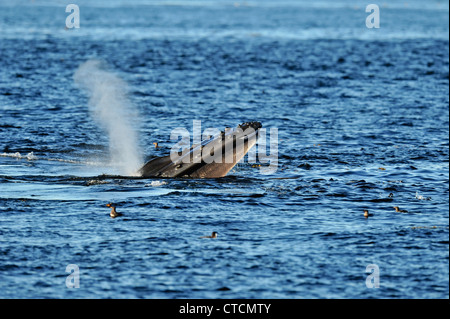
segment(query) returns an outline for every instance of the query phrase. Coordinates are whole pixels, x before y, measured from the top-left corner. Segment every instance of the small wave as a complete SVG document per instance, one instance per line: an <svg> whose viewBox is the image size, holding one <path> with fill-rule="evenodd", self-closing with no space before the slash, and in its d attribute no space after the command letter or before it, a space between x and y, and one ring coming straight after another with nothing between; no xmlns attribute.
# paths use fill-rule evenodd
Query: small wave
<svg viewBox="0 0 450 319"><path fill-rule="evenodd" d="M19 158L21 159L34 160L38 159L37 156L34 155L33 152L31 152L25 155L22 155L18 152L14 152L16 153L1 153L0 156L5 157Z"/></svg>
<svg viewBox="0 0 450 319"><path fill-rule="evenodd" d="M38 157L32 152L29 153L25 155L23 155L19 152L11 153L7 153L5 152L0 154L1 157L8 157L20 159L35 160L41 160L50 161L61 162L65 163L78 164L94 166L113 166L110 164L99 161L86 161L76 160L57 158L46 158Z"/></svg>
<svg viewBox="0 0 450 319"><path fill-rule="evenodd" d="M86 183L87 186L96 185L103 184L107 184L110 182L103 180L98 180L92 179L94 180L88 180Z"/></svg>
<svg viewBox="0 0 450 319"><path fill-rule="evenodd" d="M47 158L46 160L50 161L54 161L67 163L78 164L88 165L95 166L105 166L106 164L101 162L91 161L84 161L76 160L64 159L54 158L56 159Z"/></svg>
<svg viewBox="0 0 450 319"><path fill-rule="evenodd" d="M168 184L167 183L166 181L153 181L149 184L145 184L144 186L147 187L149 186L156 187L164 185Z"/></svg>

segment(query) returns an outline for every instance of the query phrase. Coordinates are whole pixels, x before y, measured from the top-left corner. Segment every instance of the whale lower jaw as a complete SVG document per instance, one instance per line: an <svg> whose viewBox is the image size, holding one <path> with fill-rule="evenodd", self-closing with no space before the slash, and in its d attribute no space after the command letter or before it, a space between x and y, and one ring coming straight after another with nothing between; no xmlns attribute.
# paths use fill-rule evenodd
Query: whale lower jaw
<svg viewBox="0 0 450 319"><path fill-rule="evenodd" d="M241 160L256 143L259 129L263 126L258 122L244 123L233 129L227 129L217 136L204 141L200 144L184 150L181 152L174 152L167 156L155 158L146 163L139 171L142 177L149 177L172 178L182 177L195 178L218 178L226 176L231 169Z"/></svg>

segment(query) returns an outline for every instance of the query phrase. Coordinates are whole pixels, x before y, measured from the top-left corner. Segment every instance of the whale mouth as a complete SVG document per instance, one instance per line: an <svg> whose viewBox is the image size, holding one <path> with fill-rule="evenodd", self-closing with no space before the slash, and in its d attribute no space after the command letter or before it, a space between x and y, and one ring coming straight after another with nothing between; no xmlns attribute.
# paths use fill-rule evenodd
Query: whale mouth
<svg viewBox="0 0 450 319"><path fill-rule="evenodd" d="M215 136L211 136L200 143L184 150L180 152L172 152L170 155L153 159L145 164L139 171L143 177L154 177L173 178L180 177L203 178L216 178L225 176L247 153L256 143L259 131L262 127L261 123L256 121L243 123L234 128L227 128L219 134Z"/></svg>

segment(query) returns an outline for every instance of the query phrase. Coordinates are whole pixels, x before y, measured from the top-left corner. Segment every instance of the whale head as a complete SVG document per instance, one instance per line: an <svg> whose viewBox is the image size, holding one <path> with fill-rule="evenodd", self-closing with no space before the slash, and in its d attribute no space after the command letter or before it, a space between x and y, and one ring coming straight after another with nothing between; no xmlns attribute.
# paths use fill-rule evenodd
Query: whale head
<svg viewBox="0 0 450 319"><path fill-rule="evenodd" d="M245 122L234 128L226 128L217 135L204 140L200 143L185 149L180 152L172 152L170 155L153 159L144 165L140 170L140 174L144 177L156 177L171 178L180 177L203 178L217 178L225 176L248 152L257 142L259 129L263 127L260 122Z"/></svg>

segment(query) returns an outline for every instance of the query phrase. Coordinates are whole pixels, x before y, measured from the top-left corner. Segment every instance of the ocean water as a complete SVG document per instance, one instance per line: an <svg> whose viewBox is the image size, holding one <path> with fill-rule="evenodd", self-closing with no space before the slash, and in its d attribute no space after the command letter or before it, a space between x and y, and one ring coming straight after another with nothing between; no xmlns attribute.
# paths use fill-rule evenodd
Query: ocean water
<svg viewBox="0 0 450 319"><path fill-rule="evenodd" d="M446 1L395 1L380 4L380 28L367 29L364 1L94 1L76 1L80 11L80 28L66 28L66 5L74 1L1 1L0 11L0 298L286 298L449 298L449 7ZM265 129L278 128L278 168L271 174L263 174L261 166L243 161L223 179L142 179L126 170L154 156L167 154L176 141L170 139L171 130L181 126L192 132L193 121L201 121L202 128L222 128L253 120L260 121ZM67 288L70 270L69 264L79 268L79 288ZM125 216L111 220L106 203L113 201ZM368 288L376 281L370 269L378 269L379 288ZM219 232L217 239L199 239L213 231ZM364 208L374 215L364 219ZM396 213L393 205L409 212Z"/></svg>

